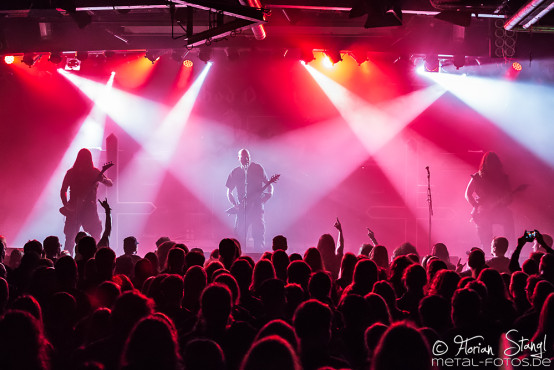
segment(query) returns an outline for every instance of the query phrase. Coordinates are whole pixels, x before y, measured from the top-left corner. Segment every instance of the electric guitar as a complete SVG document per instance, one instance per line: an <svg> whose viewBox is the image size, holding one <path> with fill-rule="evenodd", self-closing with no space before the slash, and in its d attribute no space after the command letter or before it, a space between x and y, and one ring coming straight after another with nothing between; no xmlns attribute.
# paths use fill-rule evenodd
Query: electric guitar
<svg viewBox="0 0 554 370"><path fill-rule="evenodd" d="M80 199L72 199L64 206L59 209L59 212L63 215L67 217L74 216L78 214L82 208L85 200L93 189L97 182L99 182L105 172L115 164L112 162L108 162L103 165L97 180L92 183L86 196Z"/></svg>
<svg viewBox="0 0 554 370"><path fill-rule="evenodd" d="M529 185L527 184L521 184L515 189L508 193L504 196L492 201L479 203L472 209L471 214L471 221L478 225L481 221L488 218L492 216L493 213L497 212L497 208L501 206L506 205L510 202L511 198L517 193L523 191L527 189Z"/></svg>
<svg viewBox="0 0 554 370"><path fill-rule="evenodd" d="M243 209L244 209L244 201L246 200L246 196L241 199L239 203L238 203L232 207L229 208L225 211L228 215L237 214ZM273 183L277 182L280 177L280 174L274 174L262 188L253 194L257 194L257 198L262 194L264 190L265 190ZM258 199L248 199L249 203L252 204L252 202L256 201Z"/></svg>

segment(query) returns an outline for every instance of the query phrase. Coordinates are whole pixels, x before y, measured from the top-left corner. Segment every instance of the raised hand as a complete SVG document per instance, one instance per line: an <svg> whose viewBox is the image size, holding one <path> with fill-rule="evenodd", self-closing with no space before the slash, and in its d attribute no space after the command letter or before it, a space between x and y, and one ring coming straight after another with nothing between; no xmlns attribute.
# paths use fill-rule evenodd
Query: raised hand
<svg viewBox="0 0 554 370"><path fill-rule="evenodd" d="M103 207L106 212L111 211L111 209L107 200L107 198L105 198L104 201L101 201L99 198L98 200L101 206Z"/></svg>
<svg viewBox="0 0 554 370"><path fill-rule="evenodd" d="M461 264L461 259L460 257L456 265L456 272L458 273L462 272L463 269L466 264L466 263Z"/></svg>
<svg viewBox="0 0 554 370"><path fill-rule="evenodd" d="M336 221L334 224L334 226L338 231L342 231L342 226L337 216Z"/></svg>

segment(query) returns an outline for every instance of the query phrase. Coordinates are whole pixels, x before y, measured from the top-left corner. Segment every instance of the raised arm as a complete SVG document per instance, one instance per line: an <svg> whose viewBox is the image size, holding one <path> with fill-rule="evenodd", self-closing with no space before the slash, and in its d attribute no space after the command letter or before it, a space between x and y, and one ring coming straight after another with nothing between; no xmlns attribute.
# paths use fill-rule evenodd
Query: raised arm
<svg viewBox="0 0 554 370"><path fill-rule="evenodd" d="M518 271L521 271L521 267L519 263L519 259L521 251L523 247L526 243L527 241L524 233L524 235L518 238L518 242L516 248L512 254L511 259L510 257L509 269L511 273Z"/></svg>
<svg viewBox="0 0 554 370"><path fill-rule="evenodd" d="M374 247L378 245L378 242L373 231L369 228L367 228L368 233L368 237L369 237L371 242L373 246Z"/></svg>
<svg viewBox="0 0 554 370"><path fill-rule="evenodd" d="M112 225L111 222L111 209L108 203L107 199L106 197L104 201L102 201L98 200L101 206L104 208L105 212L105 224L104 231L101 238L97 244L99 248L104 246L109 247L109 238L111 234Z"/></svg>
<svg viewBox="0 0 554 370"><path fill-rule="evenodd" d="M338 218L337 216L337 218L334 226L338 231L338 239L336 252L337 258L338 256L341 260L342 259L344 247L344 238L343 233L342 226Z"/></svg>
<svg viewBox="0 0 554 370"><path fill-rule="evenodd" d="M547 253L554 254L554 250L545 242L542 235L538 230L534 230L535 234L535 237L540 246L541 246L545 249Z"/></svg>

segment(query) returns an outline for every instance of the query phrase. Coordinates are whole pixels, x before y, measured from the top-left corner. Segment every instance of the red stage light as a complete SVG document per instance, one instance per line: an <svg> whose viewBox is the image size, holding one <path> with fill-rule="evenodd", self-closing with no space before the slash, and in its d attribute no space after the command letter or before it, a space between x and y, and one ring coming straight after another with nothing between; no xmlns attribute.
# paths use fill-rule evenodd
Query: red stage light
<svg viewBox="0 0 554 370"><path fill-rule="evenodd" d="M514 62L512 63L512 67L515 71L519 71L518 72L522 70L522 65L518 62Z"/></svg>
<svg viewBox="0 0 554 370"><path fill-rule="evenodd" d="M183 62L183 66L187 68L192 68L193 66L193 62L190 60L184 60Z"/></svg>
<svg viewBox="0 0 554 370"><path fill-rule="evenodd" d="M14 63L15 59L16 58L12 55L6 55L4 58L4 62L9 65Z"/></svg>

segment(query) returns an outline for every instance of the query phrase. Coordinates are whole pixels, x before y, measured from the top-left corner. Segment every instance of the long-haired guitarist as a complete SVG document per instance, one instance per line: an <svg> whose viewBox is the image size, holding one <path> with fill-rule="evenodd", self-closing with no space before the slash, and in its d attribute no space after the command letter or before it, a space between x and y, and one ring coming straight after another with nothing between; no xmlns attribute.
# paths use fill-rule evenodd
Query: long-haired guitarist
<svg viewBox="0 0 554 370"><path fill-rule="evenodd" d="M512 212L508 207L512 200L513 191L511 189L508 175L505 173L501 162L497 154L493 152L488 152L483 155L481 160L478 172L472 175L466 190L465 196L467 201L473 206L472 219L477 228L477 232L481 242L482 247L486 247L491 244L493 237L493 224L502 225L505 237L512 238L514 234L514 224Z"/></svg>
<svg viewBox="0 0 554 370"><path fill-rule="evenodd" d="M265 234L264 203L272 197L273 193L273 187L263 167L259 164L251 161L251 157L248 149L241 149L238 153L238 158L240 165L232 170L228 177L226 184L228 198L233 206L227 212L236 214L235 227L235 233L239 240L246 246L245 242L247 233L250 226L255 250L259 251L263 250L265 243ZM233 192L236 188L236 198Z"/></svg>
<svg viewBox="0 0 554 370"><path fill-rule="evenodd" d="M74 240L81 227L98 241L102 230L101 222L97 212L97 203L96 205L98 183L102 183L107 186L112 186L112 181L104 175L105 170L113 164L104 166L102 171L94 166L91 152L87 149L83 148L79 152L72 168L67 171L62 184L60 194L63 206L59 211L66 216L64 231L65 235L65 248L71 255L73 254ZM67 192L69 188L70 193L70 197L68 201Z"/></svg>

